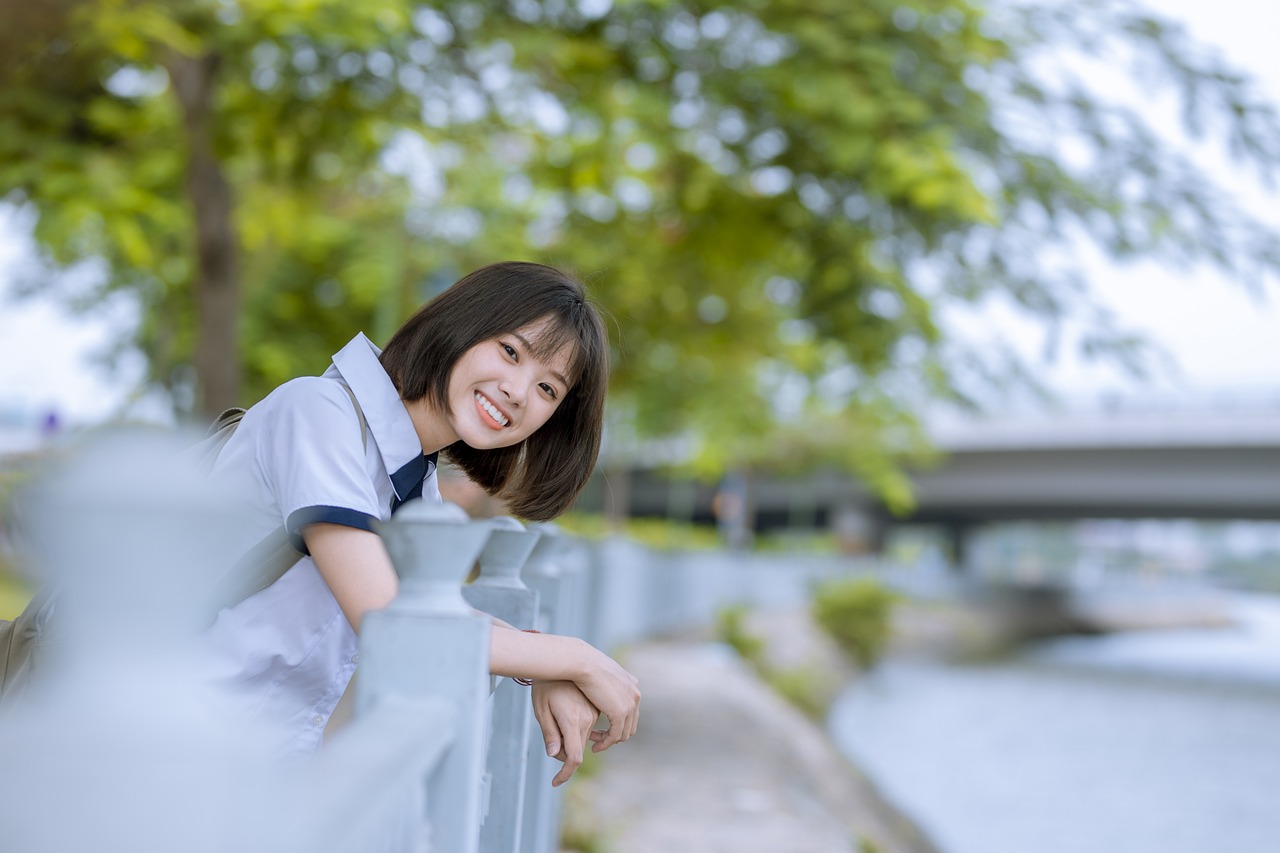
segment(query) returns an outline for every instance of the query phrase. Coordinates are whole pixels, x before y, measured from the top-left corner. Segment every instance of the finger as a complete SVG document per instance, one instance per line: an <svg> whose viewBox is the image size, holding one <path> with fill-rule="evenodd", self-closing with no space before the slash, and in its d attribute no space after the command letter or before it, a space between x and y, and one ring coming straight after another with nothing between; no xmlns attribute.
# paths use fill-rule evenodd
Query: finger
<svg viewBox="0 0 1280 853"><path fill-rule="evenodd" d="M620 716L615 722L614 718L609 720L610 725L603 739L599 742L597 751L609 748L620 741L624 732L625 717Z"/></svg>
<svg viewBox="0 0 1280 853"><path fill-rule="evenodd" d="M552 781L552 787L558 787L570 779L583 760L583 745L577 742L576 738L571 737L566 739L565 751L558 756L564 762L562 767Z"/></svg>
<svg viewBox="0 0 1280 853"><path fill-rule="evenodd" d="M592 753L598 753L607 750L612 744L606 743L608 735L607 730L603 730L595 729L590 732L589 738L592 742Z"/></svg>
<svg viewBox="0 0 1280 853"><path fill-rule="evenodd" d="M537 717L543 734L546 752L549 757L556 757L561 751L564 738L553 714L547 713L546 718Z"/></svg>

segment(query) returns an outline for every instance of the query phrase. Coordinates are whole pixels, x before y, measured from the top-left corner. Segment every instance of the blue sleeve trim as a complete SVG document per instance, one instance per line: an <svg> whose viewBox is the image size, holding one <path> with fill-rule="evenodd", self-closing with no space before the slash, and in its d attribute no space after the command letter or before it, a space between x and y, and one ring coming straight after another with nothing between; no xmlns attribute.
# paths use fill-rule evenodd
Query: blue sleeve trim
<svg viewBox="0 0 1280 853"><path fill-rule="evenodd" d="M374 516L349 508L329 506L312 506L298 509L289 516L286 522L286 528L293 544L303 555L310 555L302 536L302 529L310 524L324 523L337 524L373 532Z"/></svg>

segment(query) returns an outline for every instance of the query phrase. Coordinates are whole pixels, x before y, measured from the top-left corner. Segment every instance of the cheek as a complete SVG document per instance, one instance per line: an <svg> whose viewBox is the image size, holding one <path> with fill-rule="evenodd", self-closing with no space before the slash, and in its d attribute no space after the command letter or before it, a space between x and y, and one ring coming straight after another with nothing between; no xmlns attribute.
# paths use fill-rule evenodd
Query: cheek
<svg viewBox="0 0 1280 853"><path fill-rule="evenodd" d="M544 401L533 414L536 414L533 430L537 430L546 424L554 414L558 405Z"/></svg>

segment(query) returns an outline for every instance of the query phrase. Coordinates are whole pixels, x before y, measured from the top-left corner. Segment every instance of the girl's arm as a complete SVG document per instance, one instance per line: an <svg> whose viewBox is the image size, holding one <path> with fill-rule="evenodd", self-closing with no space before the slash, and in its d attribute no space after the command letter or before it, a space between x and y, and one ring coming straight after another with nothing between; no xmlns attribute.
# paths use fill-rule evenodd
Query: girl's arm
<svg viewBox="0 0 1280 853"><path fill-rule="evenodd" d="M564 784L583 762L585 745L589 740L599 744L606 732L592 730L599 713L574 683L568 681L534 682L531 695L534 714L543 734L547 755L562 761L563 766L552 780L552 787Z"/></svg>
<svg viewBox="0 0 1280 853"><path fill-rule="evenodd" d="M638 680L611 658L580 639L552 634L534 634L496 628L491 632L490 669L493 674L530 678L536 681L572 681L590 702L606 716L610 724L609 730L592 748L597 752L630 738L636 731L640 698Z"/></svg>
<svg viewBox="0 0 1280 853"><path fill-rule="evenodd" d="M611 658L580 639L558 635L526 633L495 625L490 631L490 673L497 675L522 677L543 681L572 681L589 702L606 715L611 725L606 735L592 747L596 752L630 738L636 730L640 697L637 680ZM359 633L364 613L388 606L398 590L398 579L381 539L371 532L336 524L317 524L306 526L302 534L320 573L355 631Z"/></svg>
<svg viewBox="0 0 1280 853"><path fill-rule="evenodd" d="M374 533L343 525L322 523L305 526L302 536L320 573L354 630L359 634L364 613L385 608L394 598L398 590L398 578L381 539Z"/></svg>

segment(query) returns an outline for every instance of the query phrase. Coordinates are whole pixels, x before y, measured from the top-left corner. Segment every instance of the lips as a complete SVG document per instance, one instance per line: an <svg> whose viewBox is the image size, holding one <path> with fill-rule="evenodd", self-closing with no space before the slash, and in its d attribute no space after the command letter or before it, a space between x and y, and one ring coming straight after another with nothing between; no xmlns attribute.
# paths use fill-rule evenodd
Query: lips
<svg viewBox="0 0 1280 853"><path fill-rule="evenodd" d="M474 397L477 409L481 415L482 421L492 429L499 430L506 428L510 423L510 418L505 412L481 392L476 391Z"/></svg>

